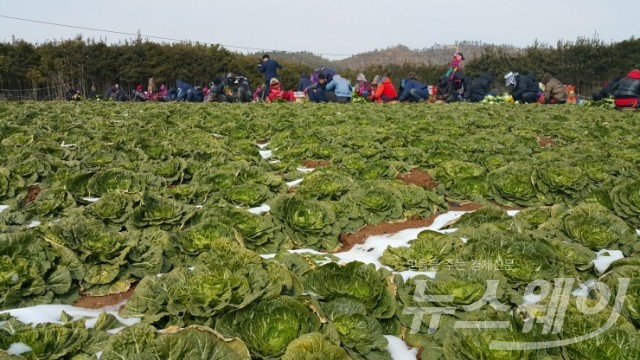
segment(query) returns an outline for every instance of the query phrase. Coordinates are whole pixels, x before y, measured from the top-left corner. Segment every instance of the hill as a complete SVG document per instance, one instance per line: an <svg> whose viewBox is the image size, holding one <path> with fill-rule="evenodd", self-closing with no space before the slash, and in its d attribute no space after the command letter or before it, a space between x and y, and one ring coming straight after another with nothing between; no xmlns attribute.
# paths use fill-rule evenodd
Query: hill
<svg viewBox="0 0 640 360"><path fill-rule="evenodd" d="M273 57L282 61L300 64L316 68L322 65L329 66L339 70L349 69L356 70L362 70L371 66L384 66L392 64L412 64L429 66L447 64L451 59L453 53L457 51L462 52L467 60L480 56L486 48L501 49L512 55L522 50L511 45L497 45L476 41L461 41L453 44L435 44L429 48L413 49L401 44L395 46L357 54L341 60L330 60L318 55L308 52L272 52ZM261 55L256 53L257 58Z"/></svg>

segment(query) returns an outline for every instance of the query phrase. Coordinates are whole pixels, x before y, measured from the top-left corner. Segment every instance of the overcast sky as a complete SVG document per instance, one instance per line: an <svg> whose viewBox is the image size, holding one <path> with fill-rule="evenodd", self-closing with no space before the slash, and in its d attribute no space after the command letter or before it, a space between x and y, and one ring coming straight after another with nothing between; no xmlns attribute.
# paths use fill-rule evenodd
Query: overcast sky
<svg viewBox="0 0 640 360"><path fill-rule="evenodd" d="M140 32L147 35L253 48L257 51L267 50L308 51L320 54L340 54L326 57L334 59L361 52L402 44L412 48L430 47L435 44L452 44L456 41L469 40L498 44L529 45L536 40L554 45L559 40L575 41L579 37L596 37L607 42L624 40L640 34L640 0L540 0L530 1L506 0L460 0L456 1L402 0L328 0L321 1L296 0L232 0L194 1L166 0L139 1L111 0L94 1L78 0L1 0L0 15L129 33ZM78 34L114 42L130 36L19 21L0 17L0 41L11 41L12 36L32 42L42 43L47 40L73 38Z"/></svg>

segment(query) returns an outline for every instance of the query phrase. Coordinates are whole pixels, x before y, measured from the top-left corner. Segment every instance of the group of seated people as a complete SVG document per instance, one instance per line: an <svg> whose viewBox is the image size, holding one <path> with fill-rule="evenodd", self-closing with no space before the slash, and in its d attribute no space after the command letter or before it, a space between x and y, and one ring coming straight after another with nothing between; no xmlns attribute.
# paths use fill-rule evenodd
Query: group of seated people
<svg viewBox="0 0 640 360"><path fill-rule="evenodd" d="M496 96L492 74L485 73L474 79L469 78L461 70L461 63L464 58L461 53L455 53L448 71L440 77L437 86L429 86L419 80L416 72L409 72L400 82L397 90L388 74L376 75L371 82L361 73L357 75L354 85L331 68L323 66L318 68L311 74L301 74L297 90L297 96L302 96L311 102L322 103L326 102L349 103L356 97L379 103L396 102L416 102L427 101L433 95L433 100L447 103L456 102L481 102L487 95ZM154 91L155 85L152 77L146 92L140 84L129 98L118 84L114 84L106 94L106 98L116 101L131 101L241 102L245 103L254 101L277 102L291 102L297 99L293 90L285 90L278 78L274 77L252 92L247 77L228 73L225 77L216 79L207 86L193 86L178 79L175 88L169 88L163 83L158 92ZM524 74L509 72L504 76L505 86L515 102L523 103L564 104L567 100L568 94L563 83L548 73L544 74L540 82L534 73ZM592 96L595 101L612 95L618 108L638 108L640 93L640 71L637 67L625 76L611 81L601 90ZM66 97L70 100L78 100L79 94L69 91Z"/></svg>

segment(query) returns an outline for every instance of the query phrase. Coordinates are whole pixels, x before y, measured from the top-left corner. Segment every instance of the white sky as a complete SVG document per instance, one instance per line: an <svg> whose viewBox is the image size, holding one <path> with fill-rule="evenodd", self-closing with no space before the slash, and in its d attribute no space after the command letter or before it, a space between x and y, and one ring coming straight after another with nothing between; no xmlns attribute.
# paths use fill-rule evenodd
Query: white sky
<svg viewBox="0 0 640 360"><path fill-rule="evenodd" d="M460 0L456 1L402 0L334 0L316 1L300 0L188 1L170 0L136 1L110 0L97 2L74 0L1 0L0 15L132 33L139 31L143 34L170 38L255 48L266 50L308 51L320 54L352 54L402 44L415 48L429 47L435 44L452 44L458 40L471 40L497 44L530 45L536 40L554 45L559 39L573 41L580 36L591 38L595 35L606 42L623 40L640 35L640 0L603 1L599 0L539 0L526 2L514 0ZM12 36L32 42L71 38L81 33L85 37L106 38L109 43L132 37L128 36L25 22L0 17L0 41L10 41Z"/></svg>

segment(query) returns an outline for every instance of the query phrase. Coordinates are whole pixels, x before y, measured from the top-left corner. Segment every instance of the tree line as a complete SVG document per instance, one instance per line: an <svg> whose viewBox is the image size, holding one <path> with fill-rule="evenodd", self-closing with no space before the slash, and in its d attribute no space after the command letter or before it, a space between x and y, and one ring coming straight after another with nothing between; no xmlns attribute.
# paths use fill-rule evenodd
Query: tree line
<svg viewBox="0 0 640 360"><path fill-rule="evenodd" d="M174 43L170 44L145 41L139 38L112 45L79 36L73 39L48 42L36 45L20 40L0 44L0 89L4 90L4 98L11 98L13 92L20 94L20 98L57 99L70 87L80 90L86 97L93 88L97 94L103 94L112 84L117 83L127 92L139 85L146 86L149 77L154 77L156 84L166 83L170 87L179 79L192 84L204 86L215 78L230 72L246 76L254 87L262 83L261 75L257 70L258 56L234 53L218 45L207 45L196 43ZM525 73L534 72L540 79L545 72L549 72L566 84L575 85L579 94L587 97L606 80L623 75L640 62L640 39L631 38L622 42L608 43L595 39L580 38L574 42L562 41L553 46L536 42L530 46L517 52L505 47L489 45L484 48L481 54L467 61L462 71L472 78L486 72L491 73L496 80L496 86L501 91L502 75L510 71ZM371 65L363 69L347 69L339 71L346 77L353 79L361 71L370 79L377 74L388 74L396 83L410 71L415 71L421 81L433 85L449 66L445 63L435 64L396 63L381 65ZM284 68L280 73L281 81L286 88L296 88L301 73L310 73L317 64L285 61L281 62Z"/></svg>

